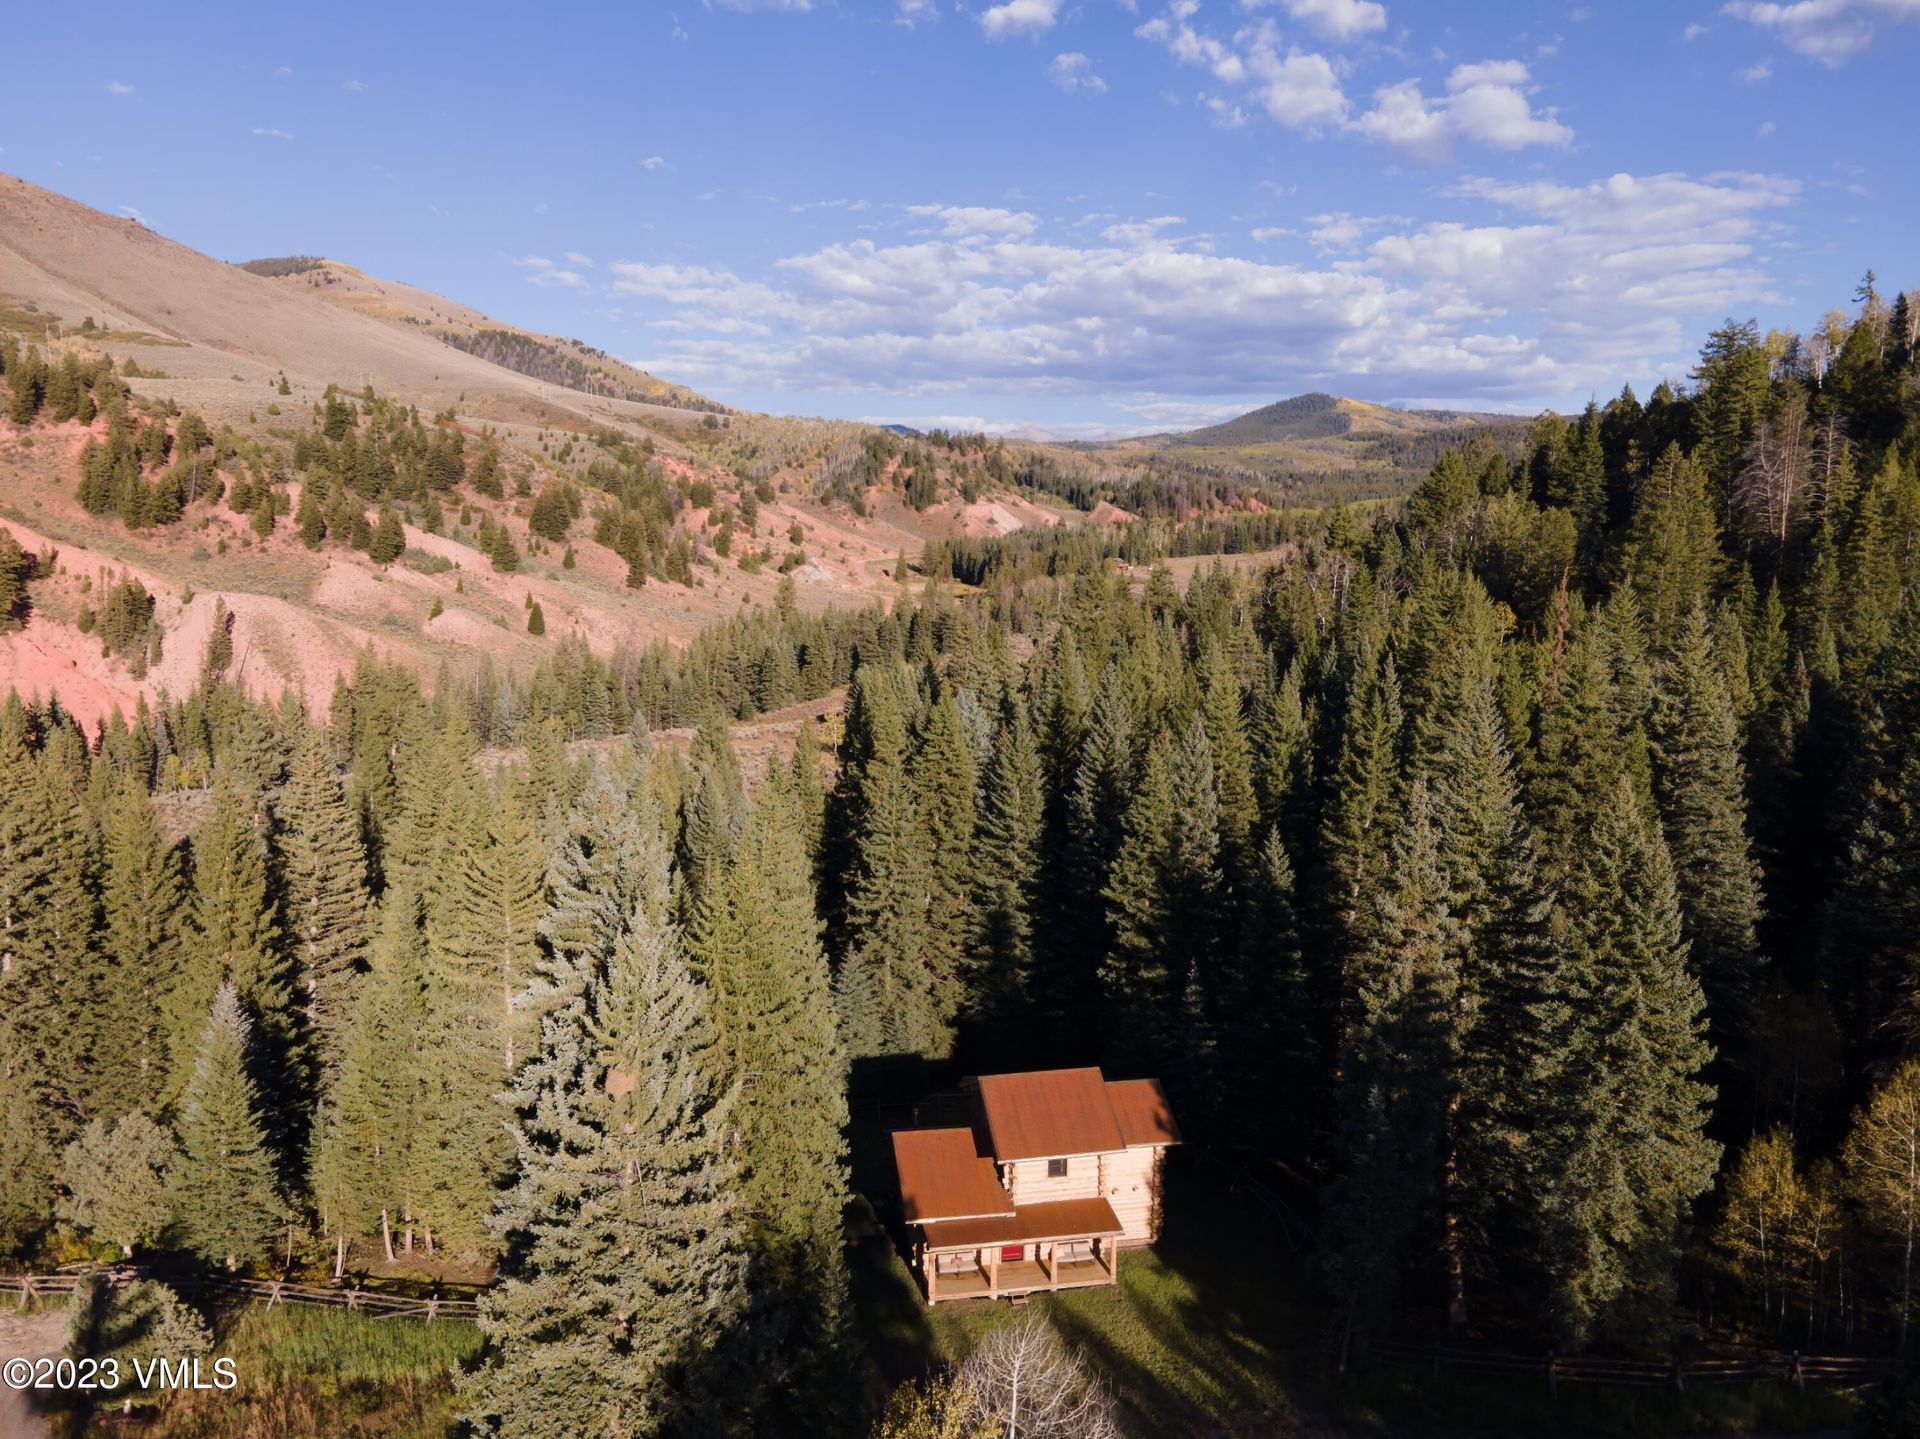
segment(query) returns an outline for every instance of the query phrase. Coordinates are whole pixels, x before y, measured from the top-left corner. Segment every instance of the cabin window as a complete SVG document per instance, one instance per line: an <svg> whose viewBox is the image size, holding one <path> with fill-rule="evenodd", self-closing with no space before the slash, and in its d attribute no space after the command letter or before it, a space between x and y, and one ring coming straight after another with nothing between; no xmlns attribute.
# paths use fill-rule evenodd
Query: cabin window
<svg viewBox="0 0 1920 1439"><path fill-rule="evenodd" d="M1048 1159L1048 1167L1047 1172L1049 1178L1067 1178L1069 1162L1066 1158Z"/></svg>

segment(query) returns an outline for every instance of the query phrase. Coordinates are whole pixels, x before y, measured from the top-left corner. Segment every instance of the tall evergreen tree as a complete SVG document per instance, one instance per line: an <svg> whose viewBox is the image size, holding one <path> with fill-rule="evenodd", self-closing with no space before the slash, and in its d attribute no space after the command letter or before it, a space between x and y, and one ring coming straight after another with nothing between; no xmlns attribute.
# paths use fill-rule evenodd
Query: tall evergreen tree
<svg viewBox="0 0 1920 1439"><path fill-rule="evenodd" d="M1547 1039L1537 1083L1536 1198L1543 1219L1550 1311L1565 1340L1578 1345L1599 1336L1647 1338L1670 1329L1679 1234L1692 1202L1711 1184L1720 1148L1704 1134L1713 1091L1696 1077L1711 1059L1700 986L1691 973L1674 873L1656 823L1628 778L1621 778L1592 832L1563 898L1563 967L1536 1004L1536 1022Z"/></svg>
<svg viewBox="0 0 1920 1439"><path fill-rule="evenodd" d="M194 1062L179 1104L180 1161L175 1182L179 1230L190 1249L232 1270L264 1257L286 1213L277 1191L276 1166L261 1120L261 1100L250 1073L253 1029L233 982L221 982L198 1040Z"/></svg>
<svg viewBox="0 0 1920 1439"><path fill-rule="evenodd" d="M1752 856L1746 825L1746 781L1736 718L1713 653L1710 626L1705 611L1697 607L1684 622L1675 648L1656 669L1651 737L1657 796L1695 966L1706 987L1717 1024L1726 1026L1751 994L1758 962L1755 937L1760 918L1759 870Z"/></svg>
<svg viewBox="0 0 1920 1439"><path fill-rule="evenodd" d="M737 855L722 881L715 914L696 942L696 958L719 1008L715 1053L723 1086L738 1086L734 1115L744 1167L739 1183L750 1255L747 1371L753 1376L745 1409L756 1432L840 1433L850 1420L843 1380L852 1340L842 1216L848 1197L845 1073L813 896L802 812L784 786L763 791L745 822Z"/></svg>
<svg viewBox="0 0 1920 1439"><path fill-rule="evenodd" d="M164 996L181 963L185 899L176 850L166 844L144 786L128 778L112 800L105 822L102 896L105 920L102 944L114 1000L114 1010L126 1040L99 1057L102 1113L121 1114L136 1110L157 1115L168 1084L170 1057Z"/></svg>
<svg viewBox="0 0 1920 1439"><path fill-rule="evenodd" d="M352 984L363 962L367 941L368 904L366 854L357 824L323 733L311 729L297 754L280 805L285 831L281 846L285 912L297 979L322 1078L329 1081L340 1063Z"/></svg>
<svg viewBox="0 0 1920 1439"><path fill-rule="evenodd" d="M662 883L630 908L611 958L596 968L582 994L544 1017L539 1049L512 1084L519 1172L496 1209L493 1225L508 1254L506 1277L485 1299L481 1322L496 1346L494 1358L463 1383L465 1412L480 1432L509 1436L723 1433L739 1375L727 1345L745 1301L734 1169L724 1145L730 1097L713 1089L713 1031L701 988L686 965L668 910L664 862L654 869Z"/></svg>

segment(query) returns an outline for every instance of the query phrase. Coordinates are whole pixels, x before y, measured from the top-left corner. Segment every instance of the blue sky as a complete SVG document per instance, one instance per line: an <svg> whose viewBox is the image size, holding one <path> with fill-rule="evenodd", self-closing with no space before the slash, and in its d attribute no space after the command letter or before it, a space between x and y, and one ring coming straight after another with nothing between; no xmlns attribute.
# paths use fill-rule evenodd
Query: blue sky
<svg viewBox="0 0 1920 1439"><path fill-rule="evenodd" d="M1084 433L1191 425L1316 387L1388 403L1531 410L1683 374L1705 328L1730 314L1808 330L1874 266L1885 289L1920 284L1911 76L1920 53L1920 0L1585 5L1374 0L715 0L541 9L518 5L267 6L30 5L9 18L9 81L0 95L0 167L227 259L310 251L441 292L516 324L575 336L734 404L780 412Z"/></svg>

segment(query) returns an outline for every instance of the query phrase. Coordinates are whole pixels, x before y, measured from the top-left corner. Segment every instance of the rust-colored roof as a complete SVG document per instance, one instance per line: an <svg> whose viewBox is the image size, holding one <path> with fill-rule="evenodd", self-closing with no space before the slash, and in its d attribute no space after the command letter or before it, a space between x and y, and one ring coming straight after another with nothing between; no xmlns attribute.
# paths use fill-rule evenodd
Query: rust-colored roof
<svg viewBox="0 0 1920 1439"><path fill-rule="evenodd" d="M1108 1201L1100 1197L1043 1203L1019 1207L1008 1217L974 1219L928 1224L923 1232L928 1249L966 1248L991 1245L1119 1236L1125 1231Z"/></svg>
<svg viewBox="0 0 1920 1439"><path fill-rule="evenodd" d="M983 1076L977 1080L987 1134L995 1158L1002 1162L1118 1151L1126 1146L1099 1068L1090 1067Z"/></svg>
<svg viewBox="0 0 1920 1439"><path fill-rule="evenodd" d="M1180 1143L1180 1137L1164 1094L1158 1081L1153 1079L1107 1081L1106 1091L1127 1147L1160 1146Z"/></svg>
<svg viewBox="0 0 1920 1439"><path fill-rule="evenodd" d="M992 1159L979 1155L973 1132L969 1127L894 1131L892 1139L905 1217L911 1223L1013 1215L1012 1200L1000 1182Z"/></svg>

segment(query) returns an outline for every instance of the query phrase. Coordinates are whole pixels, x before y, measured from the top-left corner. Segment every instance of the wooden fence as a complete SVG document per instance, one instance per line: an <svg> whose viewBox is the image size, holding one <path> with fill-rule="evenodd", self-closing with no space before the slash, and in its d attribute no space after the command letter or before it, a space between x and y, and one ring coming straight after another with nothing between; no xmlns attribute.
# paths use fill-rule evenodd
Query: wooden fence
<svg viewBox="0 0 1920 1439"><path fill-rule="evenodd" d="M435 1293L419 1296L355 1286L323 1286L219 1276L173 1281L189 1298L201 1295L243 1303L264 1304L268 1309L281 1304L360 1312L377 1319L410 1318L430 1322L439 1318L476 1319L478 1300ZM148 1276L148 1271L134 1265L118 1265L107 1269L46 1275L0 1276L0 1294L13 1294L21 1307L31 1298L71 1294L84 1278L98 1276L115 1285Z"/></svg>
<svg viewBox="0 0 1920 1439"><path fill-rule="evenodd" d="M1683 1391L1690 1385L1723 1385L1773 1381L1793 1383L1803 1394L1808 1383L1861 1384L1886 1378L1901 1370L1899 1360L1869 1357L1804 1355L1798 1352L1727 1358L1701 1358L1668 1362L1616 1359L1589 1356L1531 1355L1437 1345L1418 1345L1376 1340L1367 1345L1368 1360L1429 1368L1436 1378L1444 1371L1542 1379L1555 1394L1562 1383L1671 1388Z"/></svg>

